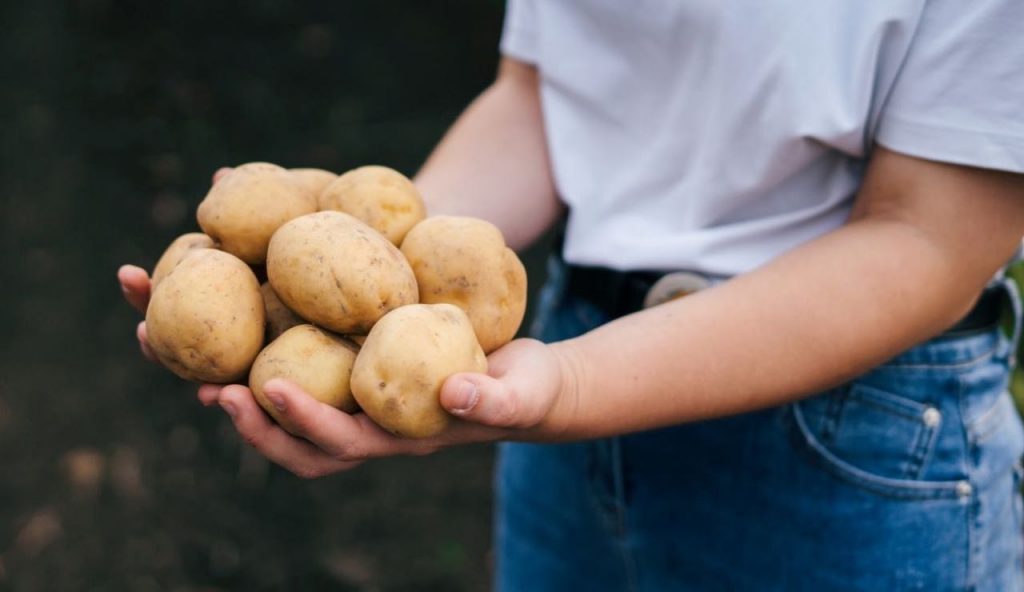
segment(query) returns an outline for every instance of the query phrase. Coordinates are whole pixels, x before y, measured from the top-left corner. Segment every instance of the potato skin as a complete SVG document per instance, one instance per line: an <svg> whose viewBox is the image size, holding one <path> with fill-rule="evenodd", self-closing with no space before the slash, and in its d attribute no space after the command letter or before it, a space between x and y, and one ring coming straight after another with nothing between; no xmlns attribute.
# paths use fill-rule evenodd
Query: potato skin
<svg viewBox="0 0 1024 592"><path fill-rule="evenodd" d="M324 188L336 179L339 176L329 171L317 168L293 168L289 170L294 180L310 195L315 199L318 199Z"/></svg>
<svg viewBox="0 0 1024 592"><path fill-rule="evenodd" d="M282 226L270 242L267 264L269 281L277 295L285 305L307 321L340 334L365 334L382 315L397 307L417 302L418 296L416 280L408 264L399 251L382 236L355 218L341 212L325 211L300 217Z"/></svg>
<svg viewBox="0 0 1024 592"><path fill-rule="evenodd" d="M248 163L237 167L213 186L198 207L197 217L200 227L226 251L251 264L259 264L265 261L268 243L274 232L284 223L299 216L316 211L315 198L302 188L287 169L268 163Z"/></svg>
<svg viewBox="0 0 1024 592"><path fill-rule="evenodd" d="M460 308L447 304L416 304L399 308L385 315L370 332L357 357L352 373L351 384L352 392L363 411L379 425L397 435L413 438L424 438L438 435L447 427L452 418L442 407L439 400L441 386L448 377L458 372L487 372L486 358L475 337L469 320Z"/></svg>
<svg viewBox="0 0 1024 592"><path fill-rule="evenodd" d="M215 248L215 243L210 237L202 233L187 233L177 238L169 245L156 264L151 275L151 288L155 289L160 282L171 272L192 249L203 248Z"/></svg>
<svg viewBox="0 0 1024 592"><path fill-rule="evenodd" d="M263 299L265 312L266 328L265 340L269 343L276 339L290 328L307 323L306 321L287 308L278 297L268 282L264 282L259 288Z"/></svg>
<svg viewBox="0 0 1024 592"><path fill-rule="evenodd" d="M463 309L472 323L480 344L486 353L496 350L514 337L523 319L526 304L527 282L525 268L514 252L506 246L500 229L485 221L469 217L437 216L423 221L408 233L401 249L416 275L421 303L451 303Z"/></svg>
<svg viewBox="0 0 1024 592"><path fill-rule="evenodd" d="M279 424L288 431L294 433L296 427L274 407L266 397L263 388L267 381L273 378L282 378L294 382L319 401L349 413L357 411L358 405L352 395L350 387L350 379L358 348L355 344L310 325L304 324L290 328L260 352L252 366L249 378L249 385L257 402Z"/></svg>
<svg viewBox="0 0 1024 592"><path fill-rule="evenodd" d="M418 191L413 183L401 173L387 167L371 165L357 168L345 173L323 189L319 197L318 206L320 210L335 210L353 215L382 234L395 245L400 245L407 232L426 217L426 208Z"/></svg>
<svg viewBox="0 0 1024 592"><path fill-rule="evenodd" d="M188 380L216 383L226 383L243 378L262 346L264 329L264 307L257 280L247 264L230 254L211 249L195 249L188 253L174 270L164 279L153 293L147 310L146 319L149 342L159 361L177 375Z"/></svg>

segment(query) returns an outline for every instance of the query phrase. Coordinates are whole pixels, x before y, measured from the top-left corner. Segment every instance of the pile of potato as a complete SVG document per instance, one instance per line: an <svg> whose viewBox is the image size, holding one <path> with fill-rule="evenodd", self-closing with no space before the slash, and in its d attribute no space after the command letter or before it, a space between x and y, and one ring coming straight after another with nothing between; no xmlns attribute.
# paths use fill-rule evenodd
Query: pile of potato
<svg viewBox="0 0 1024 592"><path fill-rule="evenodd" d="M158 359L175 374L189 380L224 384L246 378L260 405L286 429L292 428L263 395L263 385L275 376L293 381L321 401L348 412L361 411L396 435L427 438L441 433L452 419L439 404L440 387L447 377L460 371L486 372L486 355L514 338L525 312L526 278L524 267L495 226L480 219L442 216L427 218L423 201L411 181L389 167L363 166L340 176L317 169L286 169L266 162L240 165L214 185L197 210L201 233L189 233L172 242L153 270L151 299L146 315L149 342ZM260 285L263 268L268 281Z"/></svg>

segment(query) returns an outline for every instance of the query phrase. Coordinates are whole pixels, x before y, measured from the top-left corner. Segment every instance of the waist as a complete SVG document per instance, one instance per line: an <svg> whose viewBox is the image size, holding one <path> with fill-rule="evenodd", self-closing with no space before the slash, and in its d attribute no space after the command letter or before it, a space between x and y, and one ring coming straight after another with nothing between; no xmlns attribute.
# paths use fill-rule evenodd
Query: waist
<svg viewBox="0 0 1024 592"><path fill-rule="evenodd" d="M566 264L566 277L567 292L596 306L611 318L617 318L718 283L715 278L708 278L688 272L638 271L623 272L602 267L581 266ZM999 324L1004 300L1004 290L1000 285L984 290L972 309L956 323L944 332L944 336L964 335L990 330Z"/></svg>

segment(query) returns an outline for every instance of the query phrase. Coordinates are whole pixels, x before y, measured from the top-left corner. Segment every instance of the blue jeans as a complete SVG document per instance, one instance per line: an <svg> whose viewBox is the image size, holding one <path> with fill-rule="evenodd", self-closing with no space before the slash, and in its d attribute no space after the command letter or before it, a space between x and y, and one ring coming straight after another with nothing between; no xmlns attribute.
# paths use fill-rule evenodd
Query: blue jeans
<svg viewBox="0 0 1024 592"><path fill-rule="evenodd" d="M735 590L838 591L965 590L1006 592L1024 590L1020 484L1024 431L1006 390L1012 342L999 329L964 337L935 339L912 349L850 383L793 404L745 415L602 440L558 445L502 444L496 476L496 589L503 591ZM577 336L607 321L600 311L584 301L564 296L558 269L542 295L537 336L548 341Z"/></svg>

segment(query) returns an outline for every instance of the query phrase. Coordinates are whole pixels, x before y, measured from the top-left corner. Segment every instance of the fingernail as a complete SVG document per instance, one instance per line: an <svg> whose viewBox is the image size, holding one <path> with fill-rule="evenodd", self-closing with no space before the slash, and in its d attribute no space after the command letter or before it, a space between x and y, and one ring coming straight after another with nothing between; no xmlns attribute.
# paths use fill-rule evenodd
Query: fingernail
<svg viewBox="0 0 1024 592"><path fill-rule="evenodd" d="M477 403L479 396L478 390L475 384L466 380L457 388L452 409L452 411L461 412L466 412L473 408Z"/></svg>
<svg viewBox="0 0 1024 592"><path fill-rule="evenodd" d="M220 402L221 406L224 410L232 419L236 418L237 414L237 409L232 403L228 402Z"/></svg>
<svg viewBox="0 0 1024 592"><path fill-rule="evenodd" d="M267 398L275 408L279 411L285 411L285 403L283 398L279 393L264 392Z"/></svg>

